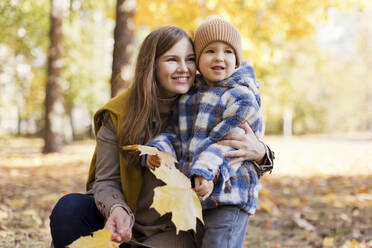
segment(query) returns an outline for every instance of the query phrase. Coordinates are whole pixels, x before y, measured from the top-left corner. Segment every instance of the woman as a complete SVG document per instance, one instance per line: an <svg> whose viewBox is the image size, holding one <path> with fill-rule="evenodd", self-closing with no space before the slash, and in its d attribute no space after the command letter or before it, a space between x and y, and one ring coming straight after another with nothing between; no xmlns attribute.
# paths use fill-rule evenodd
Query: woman
<svg viewBox="0 0 372 248"><path fill-rule="evenodd" d="M155 210L150 208L153 196L153 188L164 184L155 178L148 168L141 167L137 153L125 152L120 149L121 146L132 144L145 144L165 128L173 105L178 95L186 93L194 81L196 70L192 41L184 30L171 26L165 26L150 33L142 43L137 60L133 85L131 89L112 99L96 113L94 119L97 141L96 150L91 163L87 185L88 194L69 194L60 199L53 210L50 219L51 232L55 248L64 247L74 240L104 227L112 231L112 239L119 242L127 242L132 238L151 247L196 247L192 232L181 232L176 236L175 227L170 221L171 214L160 216ZM235 154L226 154L234 157L238 160L252 160L270 162L270 154L266 155L267 147L261 143L252 135L238 137L230 135L222 142L238 149Z"/></svg>

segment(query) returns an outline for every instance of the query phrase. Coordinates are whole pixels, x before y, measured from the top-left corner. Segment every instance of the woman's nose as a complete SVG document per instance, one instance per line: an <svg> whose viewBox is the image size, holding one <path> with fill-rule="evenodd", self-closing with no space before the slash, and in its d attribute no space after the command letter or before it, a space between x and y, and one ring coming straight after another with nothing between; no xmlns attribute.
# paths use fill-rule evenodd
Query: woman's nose
<svg viewBox="0 0 372 248"><path fill-rule="evenodd" d="M187 71L187 69L188 71L187 66L185 61L181 61L178 66L177 70L183 72Z"/></svg>

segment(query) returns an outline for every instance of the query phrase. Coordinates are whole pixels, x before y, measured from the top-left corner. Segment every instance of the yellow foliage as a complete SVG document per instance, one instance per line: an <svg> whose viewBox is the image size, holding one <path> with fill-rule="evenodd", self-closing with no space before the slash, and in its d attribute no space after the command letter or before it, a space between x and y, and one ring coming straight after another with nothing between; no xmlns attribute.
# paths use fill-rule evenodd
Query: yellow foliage
<svg viewBox="0 0 372 248"><path fill-rule="evenodd" d="M275 42L281 43L286 40L293 39L297 40L306 35L314 33L315 29L315 24L327 19L328 11L329 8L337 8L343 10L353 9L356 5L361 9L370 9L372 4L367 0L347 0L343 1L333 0L316 0L312 1L304 0L249 1L231 0L228 4L222 0L206 0L202 1L194 0L185 0L181 1L169 0L160 0L156 1L144 0L138 0L135 19L136 29L146 26L150 30L165 25L176 25L186 30L192 35L195 30L206 17L212 14L218 15L232 22L240 31L243 41L243 57L252 61L257 70L257 74L260 78L261 70L271 64L272 55L275 48Z"/></svg>
<svg viewBox="0 0 372 248"><path fill-rule="evenodd" d="M92 236L88 235L88 236L81 237L68 246L66 247L71 248L118 248L119 246L118 244L111 241L111 235L112 235L111 231L110 231L106 229L102 229L95 232L94 232Z"/></svg>

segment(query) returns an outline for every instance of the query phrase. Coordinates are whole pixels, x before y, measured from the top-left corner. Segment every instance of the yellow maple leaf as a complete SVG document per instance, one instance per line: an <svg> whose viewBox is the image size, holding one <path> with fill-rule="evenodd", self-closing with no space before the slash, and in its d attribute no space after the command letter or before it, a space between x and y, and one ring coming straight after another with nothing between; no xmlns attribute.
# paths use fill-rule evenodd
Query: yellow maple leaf
<svg viewBox="0 0 372 248"><path fill-rule="evenodd" d="M143 145L128 145L121 148L124 150L133 150L141 152L140 155L155 155L160 151L157 148Z"/></svg>
<svg viewBox="0 0 372 248"><path fill-rule="evenodd" d="M150 207L155 208L157 212L161 215L171 212L172 214L172 222L175 223L177 235L180 230L186 231L190 229L196 230L196 218L199 218L203 223L201 203L196 194L192 189L190 180L173 165L177 162L171 154L158 151L157 148L140 145L124 146L124 150L136 150L141 152L141 155L149 154L150 155L159 155L161 163L160 167L150 171L159 179L167 184L164 186L156 187L154 190L154 196L152 205Z"/></svg>
<svg viewBox="0 0 372 248"><path fill-rule="evenodd" d="M110 230L105 229L101 229L93 233L93 236L89 236L91 235L81 237L73 242L73 243L67 246L67 248L118 248L119 244L116 243L111 241L111 236L112 234Z"/></svg>
<svg viewBox="0 0 372 248"><path fill-rule="evenodd" d="M164 166L163 165L170 167L174 165L177 161L172 155L166 152L159 151L157 148L143 145L128 145L121 148L124 150L133 150L138 151L140 152L140 156L143 155L156 155L160 158L161 164L160 166Z"/></svg>
<svg viewBox="0 0 372 248"><path fill-rule="evenodd" d="M175 225L177 235L180 230L186 231L190 229L196 230L196 218L199 218L203 223L201 203L196 194L191 188L191 183L189 179L177 169L174 167L163 166L151 171L157 178L165 182L167 185L154 188L154 196L152 205L149 207L155 208L159 214L163 215L169 212L172 212L172 221Z"/></svg>

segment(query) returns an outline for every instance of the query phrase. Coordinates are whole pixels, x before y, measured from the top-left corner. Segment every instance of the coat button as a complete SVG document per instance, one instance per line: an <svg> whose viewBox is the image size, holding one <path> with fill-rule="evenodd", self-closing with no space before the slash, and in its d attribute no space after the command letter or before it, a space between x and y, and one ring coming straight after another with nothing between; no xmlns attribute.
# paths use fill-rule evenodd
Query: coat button
<svg viewBox="0 0 372 248"><path fill-rule="evenodd" d="M116 194L114 194L112 195L114 199L117 199L118 197L118 195Z"/></svg>

